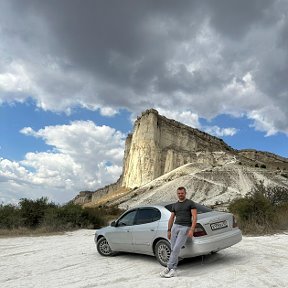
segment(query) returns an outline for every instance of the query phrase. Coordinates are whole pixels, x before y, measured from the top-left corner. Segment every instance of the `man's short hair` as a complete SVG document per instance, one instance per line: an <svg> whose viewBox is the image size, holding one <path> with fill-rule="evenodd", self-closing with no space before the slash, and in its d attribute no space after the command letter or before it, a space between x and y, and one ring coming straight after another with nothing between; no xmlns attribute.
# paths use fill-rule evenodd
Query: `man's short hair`
<svg viewBox="0 0 288 288"><path fill-rule="evenodd" d="M182 186L181 186L177 188L177 192L179 190L184 190L185 194L186 192L186 188Z"/></svg>

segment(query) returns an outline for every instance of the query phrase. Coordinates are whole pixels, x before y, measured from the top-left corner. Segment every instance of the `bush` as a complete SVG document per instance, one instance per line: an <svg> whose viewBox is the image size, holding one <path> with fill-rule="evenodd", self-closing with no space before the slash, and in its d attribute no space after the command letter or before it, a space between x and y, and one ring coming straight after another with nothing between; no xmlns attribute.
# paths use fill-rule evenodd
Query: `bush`
<svg viewBox="0 0 288 288"><path fill-rule="evenodd" d="M260 184L257 184L254 189L243 198L238 198L231 202L228 209L236 216L240 228L242 229L243 233L251 233L255 234L269 233L279 229L288 229L288 190L283 187L265 187L261 181Z"/></svg>
<svg viewBox="0 0 288 288"><path fill-rule="evenodd" d="M83 223L83 225L84 223L86 228L99 228L103 226L107 225L107 217L103 217L103 213L102 213L101 209L89 208L84 208L83 213L84 220Z"/></svg>
<svg viewBox="0 0 288 288"><path fill-rule="evenodd" d="M5 205L1 204L0 207L0 229L15 229L21 226L22 222L19 209L17 209L17 207L11 204Z"/></svg>
<svg viewBox="0 0 288 288"><path fill-rule="evenodd" d="M276 214L278 226L279 229L283 230L287 230L288 228L288 203L283 203L285 204L281 204L278 208L278 213Z"/></svg>
<svg viewBox="0 0 288 288"><path fill-rule="evenodd" d="M114 218L124 211L115 206L107 207L83 208L82 206L72 203L70 203L60 206L48 201L48 198L42 198L35 200L25 199L27 198L21 199L18 206L8 205L0 205L0 228L2 231L7 230L18 229L22 231L30 231L35 229L46 232L61 231L79 228L98 228L107 225L108 220L112 217Z"/></svg>
<svg viewBox="0 0 288 288"><path fill-rule="evenodd" d="M48 199L44 197L40 197L42 198L36 200L32 200L25 198L20 199L19 205L20 207L20 213L23 223L25 227L34 228L35 228L40 225L43 220L45 213L46 210L52 207L53 207L57 206L52 202L48 203Z"/></svg>

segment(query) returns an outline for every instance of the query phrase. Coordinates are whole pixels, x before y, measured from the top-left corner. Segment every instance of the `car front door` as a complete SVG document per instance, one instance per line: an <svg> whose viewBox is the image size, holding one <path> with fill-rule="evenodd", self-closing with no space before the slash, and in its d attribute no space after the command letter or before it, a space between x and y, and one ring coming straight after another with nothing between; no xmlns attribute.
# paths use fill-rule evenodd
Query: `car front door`
<svg viewBox="0 0 288 288"><path fill-rule="evenodd" d="M152 246L154 238L157 232L158 224L161 217L161 212L156 208L139 208L136 215L135 224L133 227L133 240L134 248L135 252L147 254L153 254L153 248Z"/></svg>
<svg viewBox="0 0 288 288"><path fill-rule="evenodd" d="M135 217L137 212L137 210L133 210L129 211L120 218L117 220L116 225L113 230L107 233L106 236L107 237L112 250L115 251L119 251L132 252L134 251L132 243L132 229L135 221Z"/></svg>

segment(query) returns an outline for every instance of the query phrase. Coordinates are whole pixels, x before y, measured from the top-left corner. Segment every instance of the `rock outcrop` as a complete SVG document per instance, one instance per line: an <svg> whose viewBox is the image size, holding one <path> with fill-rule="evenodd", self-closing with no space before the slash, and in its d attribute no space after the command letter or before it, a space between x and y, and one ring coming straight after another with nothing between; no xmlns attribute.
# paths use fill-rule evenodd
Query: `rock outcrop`
<svg viewBox="0 0 288 288"><path fill-rule="evenodd" d="M208 134L175 121L159 115L156 110L151 109L144 112L135 122L133 133L127 137L126 145L124 166L122 186L130 188L139 187L166 173L171 171L178 167L188 163L197 163L199 160L198 154L204 152L206 155L200 159L213 165L215 161L212 152L219 151L235 151L221 140Z"/></svg>
<svg viewBox="0 0 288 288"><path fill-rule="evenodd" d="M149 109L142 113L141 117L138 117L134 124L133 133L128 135L126 140L123 164L123 173L117 182L90 193L86 191L79 194L74 200L75 203L86 204L103 204L107 202L116 204L123 203L123 199L128 199L134 195L141 195L147 185L153 190L155 185L151 182L164 183L156 179L161 179L179 167L190 167L189 169L196 169L197 173L189 172L187 177L192 181L199 184L191 185L203 194L208 195L210 190L220 191L224 196L223 190L227 186L227 191L231 192L229 198L233 192L235 197L246 193L255 184L255 180L263 176L251 177L238 177L239 181L242 179L246 184L235 185L243 188L232 188L230 178L225 176L230 172L222 168L230 164L236 165L237 175L255 175L249 170L256 167L271 169L279 169L278 174L283 170L288 169L288 159L270 153L253 150L244 150L238 151L227 145L223 140L178 122L159 115L157 111L153 109ZM212 184L223 179L222 183L213 188ZM203 173L197 170L197 167L202 167ZM210 174L206 172L211 170Z"/></svg>

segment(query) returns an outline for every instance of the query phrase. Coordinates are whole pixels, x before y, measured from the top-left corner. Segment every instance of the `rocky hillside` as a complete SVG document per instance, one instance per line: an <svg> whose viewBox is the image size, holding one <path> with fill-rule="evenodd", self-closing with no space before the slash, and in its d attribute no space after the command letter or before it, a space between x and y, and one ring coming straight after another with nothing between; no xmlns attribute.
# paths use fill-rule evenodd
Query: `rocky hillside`
<svg viewBox="0 0 288 288"><path fill-rule="evenodd" d="M133 133L127 136L123 164L123 173L117 182L92 192L83 190L73 201L84 205L119 205L123 208L144 203L175 200L175 191L178 186L187 186L189 197L199 202L211 205L222 203L227 203L234 198L247 193L261 180L265 185L276 186L284 186L288 188L288 177L286 173L288 169L288 159L270 153L253 150L245 150L237 151L226 144L223 140L160 115L153 108L144 112L135 122Z"/></svg>
<svg viewBox="0 0 288 288"><path fill-rule="evenodd" d="M280 175L281 173L260 168L245 167L235 163L230 164L211 167L212 166L187 164L178 168L123 196L111 201L110 204L117 205L121 208L126 208L141 204L156 203L176 200L176 188L184 185L187 189L187 197L197 202L207 205L225 207L232 199L246 195L257 183L263 182L265 186L273 187L280 186L288 188L288 181L287 176Z"/></svg>

